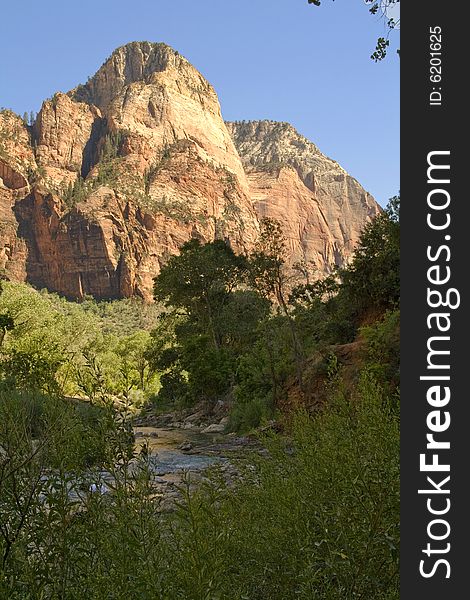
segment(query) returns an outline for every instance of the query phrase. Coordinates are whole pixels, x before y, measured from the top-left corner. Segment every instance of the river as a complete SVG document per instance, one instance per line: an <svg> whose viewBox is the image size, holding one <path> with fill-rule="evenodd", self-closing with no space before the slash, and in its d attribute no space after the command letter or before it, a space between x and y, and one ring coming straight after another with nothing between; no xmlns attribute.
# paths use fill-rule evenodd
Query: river
<svg viewBox="0 0 470 600"><path fill-rule="evenodd" d="M199 472L218 462L223 462L227 460L224 456L217 454L217 441L224 437L219 434L204 434L200 432L185 429L150 427L141 426L134 429L136 447L137 451L146 443L149 450L149 462L156 475L167 478L173 481L180 478L175 476L188 472Z"/></svg>

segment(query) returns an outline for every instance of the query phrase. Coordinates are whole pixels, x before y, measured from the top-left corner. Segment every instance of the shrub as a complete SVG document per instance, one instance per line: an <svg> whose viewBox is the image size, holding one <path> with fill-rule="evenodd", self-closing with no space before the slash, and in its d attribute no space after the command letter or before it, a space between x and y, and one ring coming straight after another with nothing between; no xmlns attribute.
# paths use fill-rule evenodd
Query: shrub
<svg viewBox="0 0 470 600"><path fill-rule="evenodd" d="M245 432L252 430L260 426L262 422L271 416L272 412L268 403L259 398L255 398L248 402L244 403L237 402L230 414L228 429L232 431Z"/></svg>
<svg viewBox="0 0 470 600"><path fill-rule="evenodd" d="M313 420L302 412L293 420L291 441L275 436L265 440L270 457L253 459L257 469L244 472L244 484L228 491L216 482L206 494L202 491L181 509L187 516L183 526L176 530L178 547L189 547L197 534L202 544L193 548L193 560L198 566L198 578L183 576L184 564L174 564L173 579L179 581L177 597L263 600L267 598L345 600L356 598L398 599L399 451L399 431L396 417L383 406L383 391L369 375L363 375L356 399L349 401L338 391L331 408ZM200 595L192 595L192 585L201 590ZM210 571L217 558L218 570ZM200 579L206 574L203 587Z"/></svg>
<svg viewBox="0 0 470 600"><path fill-rule="evenodd" d="M367 355L368 367L374 374L378 381L390 392L395 392L399 386L400 380L400 310L388 311L381 320L368 327L361 328L361 334L365 339L367 343Z"/></svg>
<svg viewBox="0 0 470 600"><path fill-rule="evenodd" d="M66 435L74 418L68 414L65 431L57 431L57 415L63 430L63 414L51 405L51 412L45 411L48 435L54 440L35 455L27 427L29 416L22 399L2 396L0 427L1 462L0 477L0 509L3 526L0 532L0 597L25 599L144 598L211 600L216 599L351 600L355 598L398 599L399 436L397 419L384 403L382 389L369 374L363 376L356 397L348 399L338 390L331 407L313 419L302 412L293 419L290 438L272 435L264 440L270 456L252 455L245 468L240 464L241 482L227 487L222 472L215 471L208 482L194 491L188 480L176 513L160 513L159 497L154 492L148 461L129 452L123 427L113 427L107 435L111 449L104 464L113 478L111 495L90 494L86 491L91 480L99 483L99 471L72 475L67 461L43 478L46 456L71 456L67 448L81 447L78 437ZM79 481L85 485L81 509L68 491Z"/></svg>
<svg viewBox="0 0 470 600"><path fill-rule="evenodd" d="M232 525L236 513L243 528L256 543L250 545L241 530L235 530L231 543L233 555L243 556L238 568L241 594L250 594L250 598L352 598L358 596L380 598L383 592L396 584L398 503L398 429L395 420L382 410L380 389L370 380L364 380L357 405L348 404L340 394L333 408L313 421L304 415L299 415L294 422L292 447L287 454L282 440L275 439L269 446L273 461L259 461L257 480L252 486L245 487L224 505Z"/></svg>

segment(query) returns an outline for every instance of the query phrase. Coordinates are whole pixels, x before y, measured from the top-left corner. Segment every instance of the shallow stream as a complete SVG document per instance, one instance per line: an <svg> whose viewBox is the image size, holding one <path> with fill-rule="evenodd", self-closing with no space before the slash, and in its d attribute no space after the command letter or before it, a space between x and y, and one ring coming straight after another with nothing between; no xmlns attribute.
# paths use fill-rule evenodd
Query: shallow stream
<svg viewBox="0 0 470 600"><path fill-rule="evenodd" d="M213 445L220 438L220 434L203 434L198 431L193 431L186 429L176 429L138 426L134 428L136 449L140 449L146 442L149 450L149 459L156 475L163 476L178 474L188 471L200 471L218 462L225 461L226 459L213 453L204 454L204 449ZM181 447L185 447L189 450L182 450Z"/></svg>

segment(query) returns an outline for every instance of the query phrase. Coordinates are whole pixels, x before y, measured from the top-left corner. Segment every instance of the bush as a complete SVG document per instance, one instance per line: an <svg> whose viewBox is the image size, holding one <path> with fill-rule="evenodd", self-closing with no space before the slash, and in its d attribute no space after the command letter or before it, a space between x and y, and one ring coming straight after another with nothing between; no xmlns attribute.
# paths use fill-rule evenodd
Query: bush
<svg viewBox="0 0 470 600"><path fill-rule="evenodd" d="M383 407L383 390L368 375L363 376L356 399L351 402L338 393L331 408L314 420L301 413L293 421L291 442L278 436L266 440L270 455L269 459L258 457L255 471L247 470L244 475L245 483L227 492L223 485L205 493L201 492L181 509L186 515L182 528L177 529L175 545L188 548L198 534L201 545L194 547L192 561L199 566L191 577L183 574L185 563L172 576L179 583L175 597L263 600L267 598L287 600L307 599L350 600L357 598L398 599L399 491L399 433L397 419ZM193 595L191 589L201 589L200 595Z"/></svg>
<svg viewBox="0 0 470 600"><path fill-rule="evenodd" d="M171 370L160 377L161 388L154 399L155 406L163 405L167 405L171 406L184 404L186 400L188 392L188 387L187 382L182 373L178 371Z"/></svg>
<svg viewBox="0 0 470 600"><path fill-rule="evenodd" d="M190 482L182 489L183 497L175 513L160 513L159 497L154 492L149 464L128 452L123 428L115 427L106 436L111 448L105 464L113 478L113 492L108 495L84 493L81 509L68 491L81 479L86 488L90 481L99 481L99 471L72 475L64 466L72 463L58 463L57 469L45 471L43 459L48 456L71 458L71 450L81 446L78 437L68 435L73 419L69 413L64 430L61 409L56 413L53 405L43 412L48 434L54 441L35 454L27 426L30 418L25 398L0 396L0 444L2 448L0 476L0 516L4 525L0 532L0 597L28 599L120 599L124 598L210 600L214 599L351 600L355 598L398 599L399 445L398 420L383 403L383 392L370 375L363 375L356 398L346 399L339 390L330 409L313 419L302 413L293 418L290 438L273 435L264 440L270 457L254 455L240 471L243 482L228 487L216 470L207 484L192 492Z"/></svg>
<svg viewBox="0 0 470 600"><path fill-rule="evenodd" d="M232 431L247 432L260 426L262 422L272 415L272 409L270 409L268 403L259 398L255 398L249 402L243 403L237 402L231 411L228 425L228 429Z"/></svg>
<svg viewBox="0 0 470 600"><path fill-rule="evenodd" d="M366 225L362 232L351 263L341 271L342 283L341 295L346 303L350 303L352 311L364 312L370 309L393 309L399 304L400 294L400 225L399 221L400 201L399 196L391 199L386 209L372 221Z"/></svg>
<svg viewBox="0 0 470 600"><path fill-rule="evenodd" d="M379 382L390 392L395 392L399 386L400 382L400 310L394 310L386 313L381 320L368 327L361 328L361 334L367 342L367 354L368 368L372 371Z"/></svg>
<svg viewBox="0 0 470 600"><path fill-rule="evenodd" d="M56 375L62 363L64 362L62 357L49 354L40 351L32 352L25 352L12 349L9 356L5 357L0 360L0 375L9 386L19 389L34 390L45 392L54 393L59 391Z"/></svg>
<svg viewBox="0 0 470 600"><path fill-rule="evenodd" d="M0 388L0 445L10 444L10 435L15 439L19 434L29 447L37 446L41 449L40 458L48 468L63 468L71 471L78 470L104 461L109 450L107 437L113 426L109 409L96 407L86 404L48 396L32 391L18 392L2 384ZM11 450L16 451L12 445Z"/></svg>

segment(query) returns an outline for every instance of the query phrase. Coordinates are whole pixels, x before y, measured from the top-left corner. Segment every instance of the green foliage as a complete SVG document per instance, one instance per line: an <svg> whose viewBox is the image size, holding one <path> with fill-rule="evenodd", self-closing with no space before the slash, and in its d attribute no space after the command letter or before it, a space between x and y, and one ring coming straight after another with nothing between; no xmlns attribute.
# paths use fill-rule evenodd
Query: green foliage
<svg viewBox="0 0 470 600"><path fill-rule="evenodd" d="M145 390L147 388L151 374L149 363L147 359L146 353L150 340L150 334L146 331L138 331L138 332L120 339L116 348L116 353L120 360L120 373L126 395L133 389Z"/></svg>
<svg viewBox="0 0 470 600"><path fill-rule="evenodd" d="M121 150L126 138L126 133L122 131L117 131L113 132L110 132L106 134L102 142L100 151L99 156L99 160L103 162L107 162L119 157Z"/></svg>
<svg viewBox="0 0 470 600"><path fill-rule="evenodd" d="M100 303L88 300L81 304L69 302L53 294L38 292L26 285L3 282L0 298L0 379L17 389L42 391L47 393L85 396L94 401L107 402L116 397L135 405L143 402L156 391L158 380L157 374L152 370L146 356L150 338L149 330L157 320L160 309L143 305L142 301L134 300Z"/></svg>
<svg viewBox="0 0 470 600"><path fill-rule="evenodd" d="M363 320L378 319L386 310L393 310L399 305L400 293L400 245L399 196L391 199L387 208L364 227L358 243L351 263L325 279L314 283L295 287L291 293L290 300L294 308L295 319L304 344L311 351L315 346L319 349L330 344L341 344L353 341Z"/></svg>
<svg viewBox="0 0 470 600"><path fill-rule="evenodd" d="M229 430L241 432L249 432L254 430L260 426L265 421L272 416L272 409L267 401L263 401L260 397L256 397L247 402L237 402L231 412L228 427Z"/></svg>
<svg viewBox="0 0 470 600"><path fill-rule="evenodd" d="M56 379L56 375L62 363L62 358L55 353L46 352L38 350L34 351L19 351L13 348L7 356L2 359L0 363L0 375L7 384L13 388L27 390L37 390L52 394L59 392L59 387Z"/></svg>
<svg viewBox="0 0 470 600"><path fill-rule="evenodd" d="M398 598L399 520L399 430L395 416L383 408L383 391L369 376L363 376L353 403L347 400L339 390L331 407L313 420L301 412L293 421L291 440L276 436L264 440L269 450L269 457L252 458L255 468L243 472L244 484L228 491L222 480L186 499L181 507L180 526L174 529L174 547L184 552L185 560L178 573L176 587L181 597L196 598L309 599Z"/></svg>
<svg viewBox="0 0 470 600"><path fill-rule="evenodd" d="M204 216L193 213L190 204L187 199L181 199L170 197L165 194L158 198L150 196L148 193L139 193L133 192L133 196L140 206L146 207L153 212L159 212L168 217L181 223L188 224L193 223L195 219L203 220Z"/></svg>
<svg viewBox="0 0 470 600"><path fill-rule="evenodd" d="M356 334L356 328L351 312L353 310L350 304L343 301L340 285L336 277L329 277L324 280L311 284L295 287L291 298L294 308L294 313L299 333L303 344L308 354L316 350L322 350L329 345L337 343L346 343L352 341Z"/></svg>
<svg viewBox="0 0 470 600"><path fill-rule="evenodd" d="M26 457L24 452L32 454L36 451L47 468L59 468L71 471L82 469L105 459L107 451L106 433L111 427L110 415L108 409L93 407L89 405L29 391L16 391L4 385L0 385L0 446L13 461L18 458L15 454L19 449L23 461Z"/></svg>
<svg viewBox="0 0 470 600"><path fill-rule="evenodd" d="M155 163L150 166L144 173L143 177L144 187L144 192L147 196L150 192L150 188L154 178L158 172L159 168L159 164ZM166 146L162 154L162 161L169 158L170 154Z"/></svg>
<svg viewBox="0 0 470 600"><path fill-rule="evenodd" d="M255 250L250 257L249 279L253 287L260 292L262 296L268 299L272 299L278 312L282 312L289 328L297 380L299 387L303 393L304 389L303 382L304 354L296 322L292 315L288 302L288 295L287 291L292 282L285 265L286 259L286 243L280 223L272 219L266 218L261 221L260 235Z"/></svg>
<svg viewBox="0 0 470 600"><path fill-rule="evenodd" d="M92 189L96 189L102 185L112 185L117 183L118 176L117 163L117 159L110 159L105 161L101 161L98 166L98 172L95 178L91 179Z"/></svg>
<svg viewBox="0 0 470 600"><path fill-rule="evenodd" d="M254 341L253 331L257 322L269 312L269 303L251 291L235 289L244 282L247 265L245 258L238 256L222 241L201 245L197 239L183 245L180 256L171 257L155 281L155 297L176 311L167 315L167 330L171 324L173 329L169 346L157 344L150 353L153 367L170 369L171 375L162 379L162 398L167 399L174 395L175 389L184 394L180 399L190 402L201 400L215 401L228 393L233 383L236 358L243 348ZM171 387L167 392L165 385Z"/></svg>
<svg viewBox="0 0 470 600"><path fill-rule="evenodd" d="M155 282L155 293L166 309L144 307L140 302L96 303L89 299L80 305L20 284L2 283L0 298L1 363L0 398L0 597L35 600L104 598L226 600L278 598L285 600L374 598L380 600L398 599L399 443L396 387L398 383L398 203L393 201L387 211L366 227L351 266L324 281L293 289L290 295L278 225L266 224L254 255L240 258L222 241L204 245L192 240L182 248L181 255L170 259ZM273 417L295 381L304 356L324 355L320 368L328 381L329 401L312 417L303 412L285 421L286 433L262 438L268 452L250 455L238 467L241 479L226 486L224 470L214 472L197 490L187 480L175 512L163 512L146 447L139 456L132 449L128 407L134 398L156 398L156 406L228 399L232 402L231 429L251 431ZM342 369L333 345L356 336L358 326L375 309L382 317L360 331L366 347L365 367L355 390L342 390ZM63 399L64 393L88 398L88 403ZM105 484L107 493L92 492ZM125 407L118 414L116 398Z"/></svg>
<svg viewBox="0 0 470 600"><path fill-rule="evenodd" d="M110 410L93 408L74 403L30 393L18 394L0 387L0 598L82 598L81 584L86 584L86 573L90 576L97 550L94 532L98 523L95 508L97 503L90 492L90 484L100 484L100 475L102 468L115 469L115 463L130 464L129 437ZM100 523L102 534L110 524L107 513L102 510ZM123 469L118 466L119 479L115 478L117 490L122 485Z"/></svg>
<svg viewBox="0 0 470 600"><path fill-rule="evenodd" d="M121 131L108 132L101 141L98 156L97 172L95 176L84 179L81 173L77 172L75 180L70 182L65 181L54 191L59 194L68 208L71 209L78 203L83 202L94 190L103 185L113 185L118 183L119 170L118 169L119 160L124 142L126 138L126 133ZM37 177L39 173L34 173L32 177Z"/></svg>
<svg viewBox="0 0 470 600"><path fill-rule="evenodd" d="M379 37L377 41L376 47L374 51L371 55L371 59L377 62L381 61L386 57L388 48L390 44L389 40L382 37Z"/></svg>
<svg viewBox="0 0 470 600"><path fill-rule="evenodd" d="M6 335L8 331L14 330L14 319L8 311L4 311L6 312L0 314L0 349L2 345Z"/></svg>
<svg viewBox="0 0 470 600"><path fill-rule="evenodd" d="M393 308L398 304L400 295L400 236L399 213L399 197L395 197L390 202L386 210L365 226L355 251L352 263L341 272L342 284L342 293L347 301L359 311L363 311L373 307L381 309Z"/></svg>
<svg viewBox="0 0 470 600"><path fill-rule="evenodd" d="M254 288L258 290L265 296L274 298L282 302L282 294L284 290L286 276L284 266L286 255L286 244L282 232L280 223L272 219L266 218L262 220L260 235L255 250L250 258L250 278Z"/></svg>
<svg viewBox="0 0 470 600"><path fill-rule="evenodd" d="M90 193L90 189L88 185L84 180L78 172L75 182L70 182L65 186L60 191L61 196L67 206L71 208L80 202L86 199L87 195Z"/></svg>
<svg viewBox="0 0 470 600"><path fill-rule="evenodd" d="M367 342L367 351L368 367L374 374L378 381L392 392L399 388L400 376L400 310L389 311L384 315L383 319L370 326L361 329L361 334Z"/></svg>
<svg viewBox="0 0 470 600"><path fill-rule="evenodd" d="M398 597L399 452L399 432L395 417L383 409L383 391L368 377L360 385L355 403L350 403L339 393L333 406L315 420L300 415L294 423L292 444L286 448L283 438L275 438L268 444L270 460L260 460L252 484L227 495L217 506L218 531L230 531L230 538L224 547L227 566L224 579L220 583L223 590L221 597L280 598L373 598Z"/></svg>
<svg viewBox="0 0 470 600"><path fill-rule="evenodd" d="M37 113L36 113L32 111L28 112L24 112L22 118L23 124L27 127L32 127L35 123L37 117Z"/></svg>
<svg viewBox="0 0 470 600"><path fill-rule="evenodd" d="M380 600L398 598L399 440L397 420L383 402L384 392L370 376L363 376L355 397L349 400L338 390L328 410L312 419L301 412L293 421L289 438L274 435L264 440L269 456L251 456L247 467L239 466L242 482L228 489L216 469L207 484L194 491L189 480L181 489L182 497L175 513L163 513L153 487L153 477L146 458L129 452L127 432L109 412L93 418L105 429L107 445L90 457L83 454L87 423L69 406L49 400L0 395L0 595L5 598L66 599L96 598L199 599L281 598L287 600L374 598ZM92 493L90 485L103 485L100 473L104 467L112 479L112 489L108 494ZM32 437L32 423L39 421L42 429ZM82 463L97 466L80 471Z"/></svg>
<svg viewBox="0 0 470 600"><path fill-rule="evenodd" d="M239 357L235 379L234 395L235 401L230 417L229 429L244 432L258 426L263 421L272 417L278 404L285 396L285 384L295 368L295 358L292 353L289 334L289 326L285 317L278 315L262 321L256 329L256 341Z"/></svg>
<svg viewBox="0 0 470 600"><path fill-rule="evenodd" d="M222 333L222 337L224 344L231 349L231 351L238 355L242 354L246 349L252 347L258 338L258 332L257 328L258 324L268 318L270 314L271 306L270 302L253 290L239 289L231 293L226 303L221 308L216 317L218 328Z"/></svg>
<svg viewBox="0 0 470 600"><path fill-rule="evenodd" d="M162 309L161 305L157 304L149 304L138 298L128 298L120 300L96 302L93 298L86 298L79 306L84 312L100 322L101 328L105 334L121 335L128 336L143 330L150 331L157 325Z"/></svg>
<svg viewBox="0 0 470 600"><path fill-rule="evenodd" d="M224 306L230 296L230 292L242 281L243 273L246 267L243 257L237 256L227 244L220 240L203 245L195 239L184 244L181 249L180 255L171 257L155 281L154 293L156 299L176 308L183 310L203 327L209 327L216 347L220 345L220 333L217 328L216 317L218 313Z"/></svg>
<svg viewBox="0 0 470 600"><path fill-rule="evenodd" d="M186 405L191 399L188 396L188 387L187 380L180 368L170 368L160 378L161 389L159 390L158 395L154 400L157 407L163 406L178 407Z"/></svg>
<svg viewBox="0 0 470 600"><path fill-rule="evenodd" d="M354 340L362 323L395 308L399 300L399 198L393 198L387 208L364 228L351 264L324 279L303 286L293 286L294 280L285 266L285 243L279 223L269 219L263 220L260 236L254 251L248 258L237 257L225 243L218 241L204 245L195 239L184 245L179 256L172 257L155 281L155 296L171 310L161 321L166 323L166 330L153 337L149 352L153 370L168 371L168 376L162 379L161 399L176 398L182 403L230 398L234 400L231 422L232 429L246 430L272 415L285 393L285 385L294 375L301 395L307 393L304 378L306 356L327 353L330 345L350 343ZM378 360L385 373L379 380L386 386L391 372Z"/></svg>

